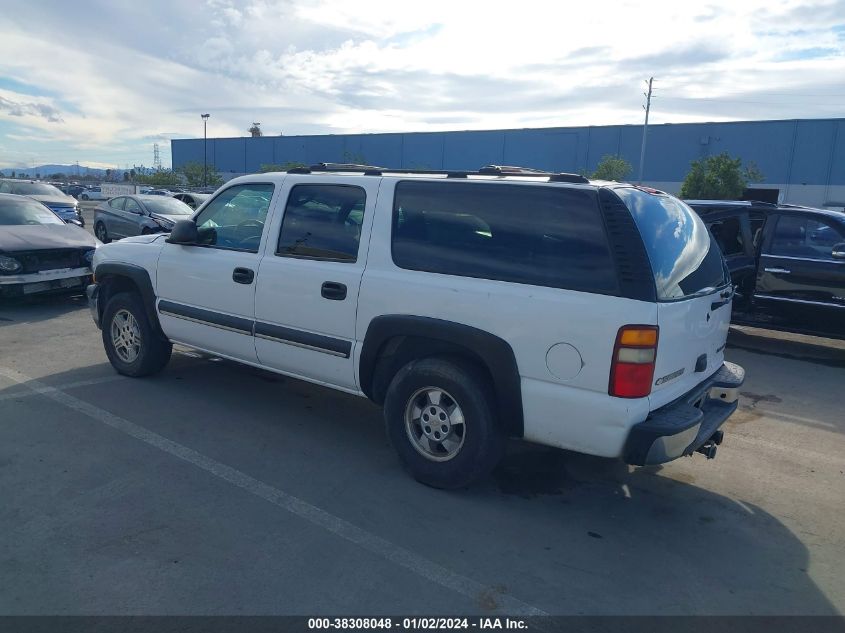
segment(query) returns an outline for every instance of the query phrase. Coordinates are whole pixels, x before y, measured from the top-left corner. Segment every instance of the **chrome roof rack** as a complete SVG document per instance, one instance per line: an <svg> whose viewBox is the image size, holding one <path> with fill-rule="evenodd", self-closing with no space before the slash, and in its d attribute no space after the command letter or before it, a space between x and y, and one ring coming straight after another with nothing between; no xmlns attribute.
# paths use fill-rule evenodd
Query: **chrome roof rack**
<svg viewBox="0 0 845 633"><path fill-rule="evenodd" d="M305 174L325 172L356 173L361 173L365 175L380 176L386 174L402 174L443 175L449 178L466 178L471 175L504 176L515 176L539 178L547 178L549 182L565 182L586 184L590 182L584 175L563 172L557 173L527 167L513 166L487 165L475 171L471 170L448 170L408 169L404 168L396 169L362 164L321 162L307 167L297 167L289 169L287 173L296 174Z"/></svg>

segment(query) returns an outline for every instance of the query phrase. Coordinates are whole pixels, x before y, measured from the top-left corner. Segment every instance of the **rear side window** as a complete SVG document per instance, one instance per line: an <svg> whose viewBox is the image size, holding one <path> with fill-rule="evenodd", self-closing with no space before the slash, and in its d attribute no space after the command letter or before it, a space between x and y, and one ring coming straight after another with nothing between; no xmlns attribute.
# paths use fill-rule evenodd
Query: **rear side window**
<svg viewBox="0 0 845 633"><path fill-rule="evenodd" d="M404 181L397 184L394 203L392 238L393 259L397 266L407 269L609 294L618 294L618 284L599 209L595 191L543 186L418 181Z"/></svg>
<svg viewBox="0 0 845 633"><path fill-rule="evenodd" d="M346 262L356 262L366 199L365 191L359 187L342 185L296 185L291 190L285 210L276 255Z"/></svg>
<svg viewBox="0 0 845 633"><path fill-rule="evenodd" d="M665 194L654 194L630 187L614 189L630 210L641 235L653 269L658 299L663 300L679 299L726 285L729 279L723 256L717 243L696 213L682 201Z"/></svg>

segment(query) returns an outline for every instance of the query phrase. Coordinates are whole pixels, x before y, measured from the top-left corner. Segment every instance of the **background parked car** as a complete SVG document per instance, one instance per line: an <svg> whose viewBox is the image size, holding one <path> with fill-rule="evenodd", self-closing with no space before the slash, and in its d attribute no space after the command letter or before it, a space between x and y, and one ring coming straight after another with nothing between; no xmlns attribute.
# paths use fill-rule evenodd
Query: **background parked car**
<svg viewBox="0 0 845 633"><path fill-rule="evenodd" d="M183 202L193 209L198 208L204 201L210 197L210 194L194 193L186 192L184 193L178 193L174 194L174 198Z"/></svg>
<svg viewBox="0 0 845 633"><path fill-rule="evenodd" d="M735 320L742 322L750 319L774 317L782 328L839 337L845 337L845 222L845 212L796 206L744 201L687 201L700 215L724 253L737 292Z"/></svg>
<svg viewBox="0 0 845 633"><path fill-rule="evenodd" d="M83 191L79 195L79 199L84 201L91 200L106 200L110 198L103 193L100 185L95 187L90 187Z"/></svg>
<svg viewBox="0 0 845 633"><path fill-rule="evenodd" d="M120 196L99 205L95 210L94 227L95 234L100 241L106 243L112 240L130 236L170 231L176 221L186 219L193 213L193 209L183 202L169 197L142 195Z"/></svg>
<svg viewBox="0 0 845 633"><path fill-rule="evenodd" d="M46 292L68 290L82 290L89 282L94 251L99 244L88 232L77 226L67 224L46 206L26 196L0 193L0 297L13 297Z"/></svg>
<svg viewBox="0 0 845 633"><path fill-rule="evenodd" d="M153 189L148 191L146 195L165 196L173 196L174 192L170 190L166 189Z"/></svg>
<svg viewBox="0 0 845 633"><path fill-rule="evenodd" d="M81 193L87 190L87 186L76 184L71 184L64 189L65 193L73 197L78 199Z"/></svg>
<svg viewBox="0 0 845 633"><path fill-rule="evenodd" d="M62 192L54 186L43 182L22 180L0 180L0 193L14 194L27 196L44 204L60 217L63 221L84 227L84 220L78 208L78 202L70 196Z"/></svg>

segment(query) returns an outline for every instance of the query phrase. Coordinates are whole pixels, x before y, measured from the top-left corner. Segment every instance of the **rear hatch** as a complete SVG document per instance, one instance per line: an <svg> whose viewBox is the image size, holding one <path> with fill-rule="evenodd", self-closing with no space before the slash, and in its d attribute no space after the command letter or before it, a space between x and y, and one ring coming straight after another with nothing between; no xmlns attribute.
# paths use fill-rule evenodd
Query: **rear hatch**
<svg viewBox="0 0 845 633"><path fill-rule="evenodd" d="M680 200L661 192L631 187L615 189L631 211L644 242L653 270L657 292L659 337L650 402L652 410L667 404L691 390L721 367L730 322L732 289L729 275L720 249L697 214Z"/></svg>

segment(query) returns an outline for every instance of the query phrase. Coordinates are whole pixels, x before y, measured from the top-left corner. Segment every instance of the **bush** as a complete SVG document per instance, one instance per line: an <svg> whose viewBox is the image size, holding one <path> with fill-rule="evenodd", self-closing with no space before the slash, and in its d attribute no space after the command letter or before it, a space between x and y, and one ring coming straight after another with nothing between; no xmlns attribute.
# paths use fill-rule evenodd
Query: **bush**
<svg viewBox="0 0 845 633"><path fill-rule="evenodd" d="M747 167L743 168L741 158L732 159L726 152L691 162L691 170L686 177L680 191L680 197L692 199L718 200L739 199L750 181L757 182L763 181L764 177L754 163L750 163Z"/></svg>
<svg viewBox="0 0 845 633"><path fill-rule="evenodd" d="M632 167L629 162L617 155L605 155L601 160L597 166L596 171L592 174L591 178L599 180L618 181L624 181L632 171Z"/></svg>

